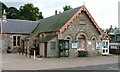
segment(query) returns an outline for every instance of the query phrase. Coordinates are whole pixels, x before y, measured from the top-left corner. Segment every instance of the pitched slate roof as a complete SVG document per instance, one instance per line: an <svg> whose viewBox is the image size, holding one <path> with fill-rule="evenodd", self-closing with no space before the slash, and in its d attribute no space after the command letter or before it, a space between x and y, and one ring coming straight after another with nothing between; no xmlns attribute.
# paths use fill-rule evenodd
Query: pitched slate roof
<svg viewBox="0 0 120 72"><path fill-rule="evenodd" d="M38 21L33 21L23 20L11 19L7 19L7 21L2 23L2 33L23 33L30 34L33 30L38 24Z"/></svg>
<svg viewBox="0 0 120 72"><path fill-rule="evenodd" d="M32 35L35 34L42 32L55 31L56 31L63 27L64 24L65 26L66 21L67 23L69 19L70 21L70 18L82 7L77 7L79 8L72 9L64 12L50 17L43 19L42 18L39 22L41 23L33 30Z"/></svg>
<svg viewBox="0 0 120 72"><path fill-rule="evenodd" d="M42 19L39 21L39 25L34 29L29 37L29 38L33 38L34 37L39 33L43 32L56 31L60 31L60 33L64 32L71 23L72 25L72 23L76 18L76 17L80 15L82 11L85 11L88 15L88 16L91 20L100 34L103 34L102 30L101 30L91 15L85 6L83 4L83 6L73 9L66 11L57 15L52 16L44 19Z"/></svg>

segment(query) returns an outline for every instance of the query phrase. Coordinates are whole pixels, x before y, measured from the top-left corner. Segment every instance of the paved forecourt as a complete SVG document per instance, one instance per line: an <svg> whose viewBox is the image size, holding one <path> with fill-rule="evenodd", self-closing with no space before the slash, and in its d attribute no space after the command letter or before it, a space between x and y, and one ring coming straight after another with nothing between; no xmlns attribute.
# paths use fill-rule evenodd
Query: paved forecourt
<svg viewBox="0 0 120 72"><path fill-rule="evenodd" d="M118 63L118 56L114 55L105 56L101 56L87 57L73 57L69 58L71 57L56 58L38 58L34 59L33 57L31 58L27 57L17 54L3 54L2 57L2 64L3 70L36 70L51 69L65 68L74 67L80 67L89 66L98 65L107 64Z"/></svg>

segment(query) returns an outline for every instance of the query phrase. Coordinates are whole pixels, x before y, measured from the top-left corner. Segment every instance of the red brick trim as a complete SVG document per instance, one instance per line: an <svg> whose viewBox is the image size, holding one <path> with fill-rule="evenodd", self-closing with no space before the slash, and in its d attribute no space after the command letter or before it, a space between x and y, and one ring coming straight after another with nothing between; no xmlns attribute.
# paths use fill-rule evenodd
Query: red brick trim
<svg viewBox="0 0 120 72"><path fill-rule="evenodd" d="M100 33L100 34L104 34L101 29L100 29L98 25L95 21L94 19L85 6L84 4L81 9L80 7L80 9L68 22L60 29L60 33L64 32L68 27L70 25L71 25L74 20L80 15L82 11L85 11L95 26Z"/></svg>

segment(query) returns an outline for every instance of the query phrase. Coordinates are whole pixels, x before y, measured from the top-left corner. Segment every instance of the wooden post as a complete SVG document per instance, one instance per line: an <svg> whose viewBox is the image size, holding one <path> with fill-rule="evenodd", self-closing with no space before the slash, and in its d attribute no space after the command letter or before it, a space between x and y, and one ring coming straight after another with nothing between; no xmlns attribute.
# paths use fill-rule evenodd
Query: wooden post
<svg viewBox="0 0 120 72"><path fill-rule="evenodd" d="M31 49L29 49L29 54L31 59Z"/></svg>
<svg viewBox="0 0 120 72"><path fill-rule="evenodd" d="M23 54L23 47L22 49L22 56Z"/></svg>
<svg viewBox="0 0 120 72"><path fill-rule="evenodd" d="M27 58L27 48L25 52L26 56Z"/></svg>
<svg viewBox="0 0 120 72"><path fill-rule="evenodd" d="M19 56L21 52L21 50L20 52L21 48L19 48Z"/></svg>

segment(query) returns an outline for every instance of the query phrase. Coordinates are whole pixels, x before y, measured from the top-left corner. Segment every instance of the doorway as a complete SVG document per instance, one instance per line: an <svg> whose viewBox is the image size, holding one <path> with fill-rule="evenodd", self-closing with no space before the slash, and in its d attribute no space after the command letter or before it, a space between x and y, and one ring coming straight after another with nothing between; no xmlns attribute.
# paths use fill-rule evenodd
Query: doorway
<svg viewBox="0 0 120 72"><path fill-rule="evenodd" d="M49 43L45 42L44 45L44 49L45 47L44 52L44 56L47 57L47 44Z"/></svg>
<svg viewBox="0 0 120 72"><path fill-rule="evenodd" d="M86 39L84 35L80 35L78 38L78 48L81 50L85 50L86 48Z"/></svg>
<svg viewBox="0 0 120 72"><path fill-rule="evenodd" d="M59 40L59 57L69 57L69 40Z"/></svg>

